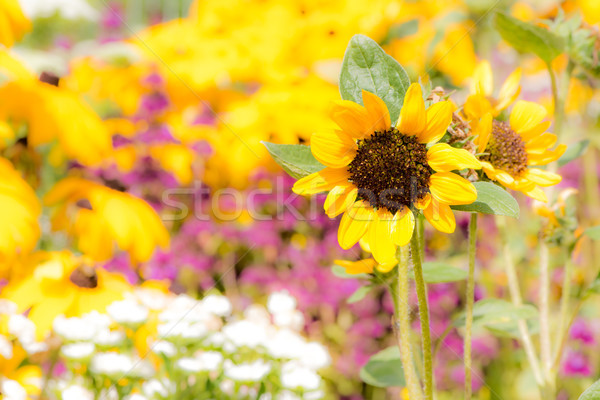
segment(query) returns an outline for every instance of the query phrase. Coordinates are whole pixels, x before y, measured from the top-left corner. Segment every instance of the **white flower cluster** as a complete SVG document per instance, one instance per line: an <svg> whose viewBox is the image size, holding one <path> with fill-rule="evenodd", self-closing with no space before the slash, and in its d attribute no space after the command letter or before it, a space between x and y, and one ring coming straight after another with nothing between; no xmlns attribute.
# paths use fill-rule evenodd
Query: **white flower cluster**
<svg viewBox="0 0 600 400"><path fill-rule="evenodd" d="M212 294L198 301L186 295L175 296L151 289L139 288L131 296L108 306L106 314L94 312L78 317L57 317L54 321L52 339L60 338L62 343L57 351L68 371L53 379L46 385L49 397L59 399L91 399L95 398L136 400L169 399L175 396L179 399L248 398L266 400L320 399L324 397L324 385L317 371L329 365L331 360L326 348L319 343L307 341L300 333L304 327L303 315L296 308L296 300L286 292L273 293L268 299L267 306L251 305L241 314L234 314L231 302L225 296ZM27 318L14 314L11 318L11 334L20 335L19 340L35 344L35 329ZM9 337L0 337L0 356L10 358L12 349ZM2 384L9 389L19 383L4 379Z"/></svg>

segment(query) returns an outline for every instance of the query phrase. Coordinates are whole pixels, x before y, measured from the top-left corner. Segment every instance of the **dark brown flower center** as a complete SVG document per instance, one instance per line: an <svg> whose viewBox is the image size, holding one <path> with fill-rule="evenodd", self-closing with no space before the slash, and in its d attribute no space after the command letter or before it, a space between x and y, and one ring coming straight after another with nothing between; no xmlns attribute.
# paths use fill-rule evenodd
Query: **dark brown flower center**
<svg viewBox="0 0 600 400"><path fill-rule="evenodd" d="M433 171L427 163L427 150L426 145L418 142L416 136L407 136L393 128L387 131L374 133L370 138L359 141L357 155L349 166L350 179L359 190L359 199L368 201L371 206L378 209L383 208L394 214L405 206L410 207L415 201L424 197L429 191L429 181Z"/></svg>
<svg viewBox="0 0 600 400"><path fill-rule="evenodd" d="M73 271L70 276L70 281L76 285L83 288L88 288L92 289L98 287L98 276L94 268L90 266L82 265Z"/></svg>
<svg viewBox="0 0 600 400"><path fill-rule="evenodd" d="M528 159L525 144L520 135L511 129L510 125L504 122L493 120L492 133L485 152L490 154L482 156L481 159L490 163L495 168L500 169L507 172L514 177L518 177L526 171Z"/></svg>

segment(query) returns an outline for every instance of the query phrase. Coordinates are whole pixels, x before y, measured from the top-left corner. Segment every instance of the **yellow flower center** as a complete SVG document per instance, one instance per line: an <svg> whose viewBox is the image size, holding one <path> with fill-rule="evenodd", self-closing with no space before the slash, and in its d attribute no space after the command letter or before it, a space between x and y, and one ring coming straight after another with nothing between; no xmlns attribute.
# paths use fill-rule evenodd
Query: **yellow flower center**
<svg viewBox="0 0 600 400"><path fill-rule="evenodd" d="M511 129L510 125L504 122L494 120L490 139L485 151L488 154L481 157L483 161L487 161L496 168L507 172L514 177L518 177L526 171L528 159L525 144L520 135Z"/></svg>
<svg viewBox="0 0 600 400"><path fill-rule="evenodd" d="M371 206L378 209L383 208L394 214L405 206L410 207L416 201L424 197L429 191L429 181L433 171L427 163L427 150L426 145L419 142L416 136L407 136L393 128L387 131L374 133L371 137L359 141L357 153L354 159L349 166L350 180L359 188L359 198L368 201Z"/></svg>
<svg viewBox="0 0 600 400"><path fill-rule="evenodd" d="M87 288L92 289L98 287L98 276L94 268L86 265L82 265L77 268L71 273L70 277L70 281L76 285L82 288Z"/></svg>

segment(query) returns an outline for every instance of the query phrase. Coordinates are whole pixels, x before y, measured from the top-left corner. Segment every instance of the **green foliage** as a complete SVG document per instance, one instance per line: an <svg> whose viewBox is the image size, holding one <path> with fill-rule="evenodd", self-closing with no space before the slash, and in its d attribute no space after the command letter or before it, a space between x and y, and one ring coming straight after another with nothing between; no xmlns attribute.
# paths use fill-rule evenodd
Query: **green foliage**
<svg viewBox="0 0 600 400"><path fill-rule="evenodd" d="M586 140L579 141L568 147L564 154L559 158L557 162L559 167L561 167L583 155L589 146L590 141L586 139Z"/></svg>
<svg viewBox="0 0 600 400"><path fill-rule="evenodd" d="M467 278L467 271L447 264L442 262L425 262L423 265L423 277L426 283L437 283L452 282L464 280Z"/></svg>
<svg viewBox="0 0 600 400"><path fill-rule="evenodd" d="M315 159L310 150L310 146L286 144L277 144L266 142L262 142L265 146L275 161L292 177L296 179L299 179L321 170L326 167Z"/></svg>
<svg viewBox="0 0 600 400"><path fill-rule="evenodd" d="M384 51L375 41L363 35L355 35L350 41L345 53L339 80L340 92L343 99L353 101L362 105L362 89L378 95L386 104L393 122L397 121L403 102L404 96L410 84L410 79L401 65Z"/></svg>
<svg viewBox="0 0 600 400"><path fill-rule="evenodd" d="M581 395L578 400L600 400L600 380L598 381L597 381L585 390Z"/></svg>
<svg viewBox="0 0 600 400"><path fill-rule="evenodd" d="M335 265L331 268L331 272L337 277L345 279L354 279L369 278L369 275L364 273L358 274L349 274L346 272L344 267L337 265Z"/></svg>
<svg viewBox="0 0 600 400"><path fill-rule="evenodd" d="M360 376L362 380L370 385L378 387L402 387L406 385L405 382L402 364L399 350L397 346L392 346L383 350L372 356L364 367L360 371Z"/></svg>
<svg viewBox="0 0 600 400"><path fill-rule="evenodd" d="M522 53L530 54L535 54L548 64L564 51L564 40L552 32L540 26L525 22L501 12L497 12L495 19L495 25L502 38L518 51Z"/></svg>
<svg viewBox="0 0 600 400"><path fill-rule="evenodd" d="M515 199L505 190L499 186L489 182L474 182L477 192L477 200L471 204L467 205L461 205L451 206L452 209L460 211L478 212L478 213L508 216L518 219L520 211L519 206Z"/></svg>
<svg viewBox="0 0 600 400"><path fill-rule="evenodd" d="M361 286L347 299L347 303L351 304L357 302L361 300L370 292L373 287L371 286Z"/></svg>
<svg viewBox="0 0 600 400"><path fill-rule="evenodd" d="M587 228L584 232L584 234L594 240L600 240L600 226L595 226L593 227Z"/></svg>

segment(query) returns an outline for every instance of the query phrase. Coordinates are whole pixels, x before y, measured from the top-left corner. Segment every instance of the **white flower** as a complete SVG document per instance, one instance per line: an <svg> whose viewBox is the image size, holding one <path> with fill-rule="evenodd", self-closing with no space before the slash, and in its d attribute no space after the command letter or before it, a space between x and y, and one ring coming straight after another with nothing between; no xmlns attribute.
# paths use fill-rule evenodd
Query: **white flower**
<svg viewBox="0 0 600 400"><path fill-rule="evenodd" d="M137 325L145 322L148 317L149 311L145 306L139 304L135 301L130 299L114 302L108 306L106 310L112 319L119 323L127 325Z"/></svg>
<svg viewBox="0 0 600 400"><path fill-rule="evenodd" d="M127 396L122 399L124 400L147 400L149 399L145 396L135 393L137 394L132 394Z"/></svg>
<svg viewBox="0 0 600 400"><path fill-rule="evenodd" d="M321 377L311 369L305 367L294 361L283 364L281 371L281 382L284 387L291 389L301 388L306 391L318 390L321 384Z"/></svg>
<svg viewBox="0 0 600 400"><path fill-rule="evenodd" d="M126 375L137 375L136 373L141 362L136 363L130 356L113 352L108 352L106 353L98 353L94 355L91 362L90 369L93 373L114 377L120 377Z"/></svg>
<svg viewBox="0 0 600 400"><path fill-rule="evenodd" d="M259 324L268 325L270 324L271 317L267 310L261 305L253 304L246 308L244 312L244 317L248 320L255 323Z"/></svg>
<svg viewBox="0 0 600 400"><path fill-rule="evenodd" d="M93 343L85 342L78 343L73 343L62 346L61 350L61 354L66 358L72 360L83 360L89 358L93 354L95 350L95 346Z"/></svg>
<svg viewBox="0 0 600 400"><path fill-rule="evenodd" d="M94 393L85 388L85 387L73 384L69 386L62 390L61 395L61 400L94 400Z"/></svg>
<svg viewBox="0 0 600 400"><path fill-rule="evenodd" d="M305 345L303 349L302 353L300 357L300 362L305 366L314 370L318 370L319 369L327 366L331 364L331 359L330 355L327 350L322 344L315 342L310 342Z"/></svg>
<svg viewBox="0 0 600 400"><path fill-rule="evenodd" d="M61 315L55 318L53 324L53 328L55 332L64 339L70 341L90 341L101 331L108 328L111 322L109 317L94 311L93 312L86 314L79 318L75 317L67 318Z"/></svg>
<svg viewBox="0 0 600 400"><path fill-rule="evenodd" d="M189 323L190 322L179 320L181 321L171 321L164 324L160 324L158 327L158 333L161 338L168 340L173 340L182 339L186 341L194 341L207 335L208 330L203 322L199 322Z"/></svg>
<svg viewBox="0 0 600 400"><path fill-rule="evenodd" d="M236 381L245 382L258 382L270 372L271 368L270 364L262 360L257 360L251 363L235 364L230 360L225 360L224 365L224 375L227 377Z"/></svg>
<svg viewBox="0 0 600 400"><path fill-rule="evenodd" d="M206 338L205 343L212 346L219 347L223 346L226 340L226 338L224 334L220 332L216 332L211 334Z"/></svg>
<svg viewBox="0 0 600 400"><path fill-rule="evenodd" d="M119 344L124 341L125 337L124 332L120 331L114 331L106 328L98 331L93 339L94 343L102 347L112 347Z"/></svg>
<svg viewBox="0 0 600 400"><path fill-rule="evenodd" d="M199 354L198 359L202 362L203 370L210 371L214 371L219 368L223 361L223 356L221 353L214 351L206 351Z"/></svg>
<svg viewBox="0 0 600 400"><path fill-rule="evenodd" d="M26 400L28 396L26 390L16 381L8 379L3 379L0 384L0 392L3 396L3 400Z"/></svg>
<svg viewBox="0 0 600 400"><path fill-rule="evenodd" d="M164 379L160 381L156 379L152 379L142 384L142 390L145 395L150 398L154 398L158 396L162 398L169 398L170 394L174 392L175 387L173 382L169 381L168 379Z"/></svg>
<svg viewBox="0 0 600 400"><path fill-rule="evenodd" d="M169 301L169 297L164 293L159 290L143 288L136 288L134 294L140 303L152 310L161 310L168 306L167 305Z"/></svg>
<svg viewBox="0 0 600 400"><path fill-rule="evenodd" d="M18 308L17 304L9 300L5 299L0 299L0 315L11 315L16 313Z"/></svg>
<svg viewBox="0 0 600 400"><path fill-rule="evenodd" d="M287 290L282 290L284 291L275 292L270 295L267 302L267 308L271 314L275 315L279 313L286 313L294 311L296 309L297 303L296 299L292 296L291 296Z"/></svg>
<svg viewBox="0 0 600 400"><path fill-rule="evenodd" d="M274 314L273 319L274 324L278 326L292 329L296 331L300 331L304 326L304 315L298 310L287 312L281 312Z"/></svg>
<svg viewBox="0 0 600 400"><path fill-rule="evenodd" d="M26 343L30 343L35 341L35 324L30 320L24 316L20 314L15 314L10 316L8 324L8 330L10 334L18 338L19 341L24 344Z"/></svg>
<svg viewBox="0 0 600 400"><path fill-rule="evenodd" d="M180 359L176 361L176 366L183 371L192 373L196 373L201 371L203 366L202 367L202 362L198 359L190 357L186 357Z"/></svg>
<svg viewBox="0 0 600 400"><path fill-rule="evenodd" d="M29 356L38 353L44 352L48 350L48 344L44 342L40 342L32 341L33 342L22 343L23 348Z"/></svg>
<svg viewBox="0 0 600 400"><path fill-rule="evenodd" d="M7 360L12 359L13 355L13 348L12 344L4 335L0 335L0 356Z"/></svg>
<svg viewBox="0 0 600 400"><path fill-rule="evenodd" d="M25 14L31 19L50 17L57 13L66 19L84 19L94 21L99 19L99 13L84 0L20 0L21 6Z"/></svg>
<svg viewBox="0 0 600 400"><path fill-rule="evenodd" d="M255 323L247 320L241 320L229 324L223 327L222 331L226 338L233 344L238 347L247 346L252 348L266 345L267 341L267 330L264 325Z"/></svg>
<svg viewBox="0 0 600 400"><path fill-rule="evenodd" d="M220 295L207 295L201 302L202 306L204 310L213 314L221 317L225 317L231 315L232 307L231 303L227 297Z"/></svg>
<svg viewBox="0 0 600 400"><path fill-rule="evenodd" d="M303 353L306 342L304 338L294 331L287 329L282 329L277 331L273 337L268 340L266 345L269 353L276 358L285 358L292 359L299 358Z"/></svg>
<svg viewBox="0 0 600 400"><path fill-rule="evenodd" d="M159 340L159 341L154 342L151 347L151 351L158 355L162 354L168 357L172 357L176 355L177 354L177 350L175 346L171 343L163 340Z"/></svg>

